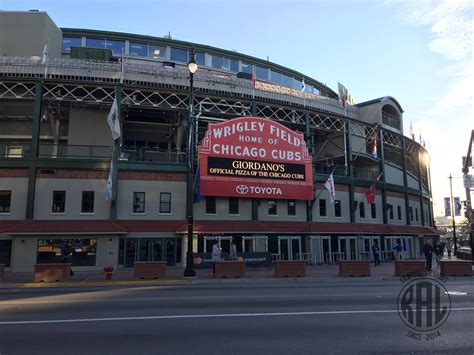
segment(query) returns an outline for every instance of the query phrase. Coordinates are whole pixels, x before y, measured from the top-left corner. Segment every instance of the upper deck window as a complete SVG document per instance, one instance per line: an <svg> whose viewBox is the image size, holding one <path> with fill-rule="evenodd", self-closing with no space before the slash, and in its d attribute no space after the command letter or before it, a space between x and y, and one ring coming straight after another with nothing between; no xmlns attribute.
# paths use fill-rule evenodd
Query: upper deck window
<svg viewBox="0 0 474 355"><path fill-rule="evenodd" d="M278 85L281 85L282 81L282 74L278 72L276 72L272 70L271 73L271 82L272 82Z"/></svg>
<svg viewBox="0 0 474 355"><path fill-rule="evenodd" d="M251 64L242 62L242 65L241 72L252 74L253 74L253 65Z"/></svg>
<svg viewBox="0 0 474 355"><path fill-rule="evenodd" d="M281 83L283 86L290 87L291 89L292 85L293 79L290 77L286 75L282 74L282 83Z"/></svg>
<svg viewBox="0 0 474 355"><path fill-rule="evenodd" d="M188 51L184 49L174 48L172 46L171 50L170 57L171 60L185 63L188 61Z"/></svg>
<svg viewBox="0 0 474 355"><path fill-rule="evenodd" d="M107 49L110 49L114 55L119 56L125 54L124 51L125 45L124 41L110 40L106 39L105 45Z"/></svg>
<svg viewBox="0 0 474 355"><path fill-rule="evenodd" d="M82 40L82 38L78 37L63 37L62 44L62 53L70 53L71 48L72 46L77 47L81 46Z"/></svg>
<svg viewBox="0 0 474 355"><path fill-rule="evenodd" d="M148 55L150 58L159 59L166 59L166 50L167 48L163 46L153 45L149 45L149 48Z"/></svg>
<svg viewBox="0 0 474 355"><path fill-rule="evenodd" d="M147 57L148 53L148 44L144 43L138 43L130 42L129 49L129 55L134 56Z"/></svg>
<svg viewBox="0 0 474 355"><path fill-rule="evenodd" d="M106 46L105 42L106 43L105 39L87 38L86 41L86 47L95 48L105 48Z"/></svg>
<svg viewBox="0 0 474 355"><path fill-rule="evenodd" d="M268 68L267 68L256 66L256 78L264 80L268 80Z"/></svg>

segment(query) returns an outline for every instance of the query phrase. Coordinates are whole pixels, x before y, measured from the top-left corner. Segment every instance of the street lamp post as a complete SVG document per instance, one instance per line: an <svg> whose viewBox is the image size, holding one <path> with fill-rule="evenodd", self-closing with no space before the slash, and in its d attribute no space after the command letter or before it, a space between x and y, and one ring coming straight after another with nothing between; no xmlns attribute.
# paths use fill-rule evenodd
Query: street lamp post
<svg viewBox="0 0 474 355"><path fill-rule="evenodd" d="M454 254L455 256L457 252L457 241L456 230L455 219L454 202L452 190L452 177L451 172L449 177L450 181L450 185L451 201L451 212L452 218L453 234Z"/></svg>
<svg viewBox="0 0 474 355"><path fill-rule="evenodd" d="M193 198L194 190L193 186L194 168L194 133L193 135L194 127L194 115L193 108L194 104L193 87L193 76L198 67L195 57L195 52L193 47L191 57L187 65L190 74L189 97L189 112L187 125L188 127L188 137L187 182L186 207L187 223L187 249L186 266L183 277L196 277L196 273L193 262Z"/></svg>

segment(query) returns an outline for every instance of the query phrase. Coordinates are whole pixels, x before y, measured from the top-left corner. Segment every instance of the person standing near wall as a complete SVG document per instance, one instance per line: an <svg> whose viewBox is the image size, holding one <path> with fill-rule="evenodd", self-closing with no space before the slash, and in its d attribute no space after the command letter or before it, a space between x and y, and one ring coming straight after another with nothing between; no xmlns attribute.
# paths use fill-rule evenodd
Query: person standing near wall
<svg viewBox="0 0 474 355"><path fill-rule="evenodd" d="M219 245L219 244L218 240L213 246L212 250L212 254L211 259L213 263L213 272L215 275L215 264L216 262L221 260L221 249Z"/></svg>
<svg viewBox="0 0 474 355"><path fill-rule="evenodd" d="M432 261L433 247L431 241L427 241L424 245L423 249L426 260L426 270L431 271L432 267Z"/></svg>

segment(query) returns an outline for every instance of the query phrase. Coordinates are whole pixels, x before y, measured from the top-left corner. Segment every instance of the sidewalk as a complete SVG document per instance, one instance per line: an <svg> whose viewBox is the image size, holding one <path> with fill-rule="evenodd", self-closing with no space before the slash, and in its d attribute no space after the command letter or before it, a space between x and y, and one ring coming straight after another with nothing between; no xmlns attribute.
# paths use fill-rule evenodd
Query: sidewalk
<svg viewBox="0 0 474 355"><path fill-rule="evenodd" d="M229 280L231 279L215 279L211 269L196 269L197 277L193 279L183 279L183 267L168 267L166 271L166 279L144 280L135 279L133 269L119 269L114 271L112 281L106 281L104 272L77 272L65 282L57 283L33 283L34 273L16 273L6 272L2 287L30 287L53 286L79 286L122 285L133 284L140 285L161 284L159 285L184 284L215 281ZM398 279L394 274L394 262L386 262L375 268L371 263L371 277L354 278L338 277L339 268L338 265L328 265L306 266L306 277L297 279L345 280L349 279L378 280L390 280L394 281ZM251 268L247 267L245 278L235 280L275 280L273 267L267 268ZM433 272L439 272L435 262L433 259ZM457 260L454 256L451 260Z"/></svg>

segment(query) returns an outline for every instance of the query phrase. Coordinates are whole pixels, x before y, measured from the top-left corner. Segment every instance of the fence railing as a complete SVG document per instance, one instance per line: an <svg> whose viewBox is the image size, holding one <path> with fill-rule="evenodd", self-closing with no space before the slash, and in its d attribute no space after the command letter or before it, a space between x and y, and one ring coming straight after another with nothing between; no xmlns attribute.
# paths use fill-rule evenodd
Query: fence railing
<svg viewBox="0 0 474 355"><path fill-rule="evenodd" d="M50 58L45 64L41 64L41 60L21 57L5 57L0 57L0 77L30 77L34 78L41 77L64 80L119 83L122 79L124 83L147 86L162 85L186 88L189 84L189 73L185 65L176 64L174 68L170 69L164 67L162 62L152 62L138 63L125 60L122 72L122 64L115 62L105 62L64 58ZM358 118L359 107L349 105L344 108L338 100L309 93L303 93L294 89L261 81L257 81L254 89L252 80L238 78L233 74L216 71L203 66L194 74L194 84L196 91L203 90L221 91L227 94L232 94L240 97L245 96L265 100L273 100L290 103L331 113L346 115L350 118Z"/></svg>
<svg viewBox="0 0 474 355"><path fill-rule="evenodd" d="M108 146L75 145L60 144L46 143L39 143L38 156L40 158L84 159L95 159L100 160L111 159L112 155L112 148Z"/></svg>
<svg viewBox="0 0 474 355"><path fill-rule="evenodd" d="M314 161L313 163L315 167L315 172L317 173L328 174L328 175L332 173L333 171L333 175L344 176L346 175L346 167L343 165L337 165L325 163L317 162L319 161Z"/></svg>
<svg viewBox="0 0 474 355"><path fill-rule="evenodd" d="M186 164L186 152L182 151L173 150L142 148L132 149L134 148L126 148L122 150L119 160L124 162L143 163L165 163Z"/></svg>

